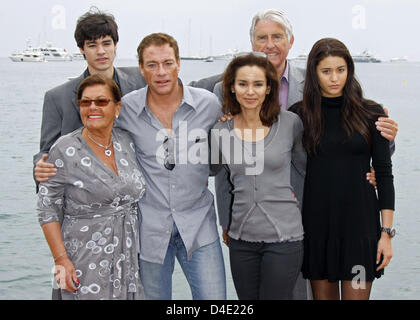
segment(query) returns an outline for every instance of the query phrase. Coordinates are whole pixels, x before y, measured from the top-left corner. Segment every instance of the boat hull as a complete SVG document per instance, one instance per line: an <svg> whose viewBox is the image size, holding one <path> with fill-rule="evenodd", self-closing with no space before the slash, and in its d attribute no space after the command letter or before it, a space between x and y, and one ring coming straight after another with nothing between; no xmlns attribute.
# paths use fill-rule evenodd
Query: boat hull
<svg viewBox="0 0 420 320"><path fill-rule="evenodd" d="M45 58L43 56L25 55L16 55L8 57L14 62L45 62Z"/></svg>

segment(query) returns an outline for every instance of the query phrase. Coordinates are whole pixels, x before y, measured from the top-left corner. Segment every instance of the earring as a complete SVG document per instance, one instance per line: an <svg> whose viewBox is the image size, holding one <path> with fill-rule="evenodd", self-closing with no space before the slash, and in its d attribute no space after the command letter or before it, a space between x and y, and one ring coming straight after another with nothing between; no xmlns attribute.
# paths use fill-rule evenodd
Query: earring
<svg viewBox="0 0 420 320"><path fill-rule="evenodd" d="M115 117L117 120L119 117L118 113Z"/></svg>

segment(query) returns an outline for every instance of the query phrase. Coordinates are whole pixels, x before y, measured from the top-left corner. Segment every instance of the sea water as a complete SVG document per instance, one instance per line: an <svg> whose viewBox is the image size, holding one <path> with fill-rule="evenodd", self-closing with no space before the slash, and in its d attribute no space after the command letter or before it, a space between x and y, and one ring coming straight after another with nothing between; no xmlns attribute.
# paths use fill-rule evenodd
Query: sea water
<svg viewBox="0 0 420 320"><path fill-rule="evenodd" d="M0 299L50 299L53 263L49 249L37 220L35 187L32 175L33 164L32 157L39 149L39 142L44 92L64 82L71 77L79 76L86 67L85 61L36 63L16 63L1 57L0 62ZM420 299L420 237L418 233L420 225L420 216L417 202L420 177L419 117L420 90L418 88L420 77L420 62L399 63L356 64L356 72L363 87L366 97L373 99L389 108L391 117L399 123L399 130L396 142L396 153L392 156L396 194L396 209L394 223L398 233L393 240L394 256L383 277L374 281L371 299ZM222 72L229 61L217 60L213 62L193 61L182 61L180 77L185 83ZM176 262L173 278L173 299L191 299L191 292L181 269ZM228 249L222 244L225 261L227 280L227 294L229 299L237 299L230 271ZM120 60L116 61L117 66L136 66L136 60ZM209 189L214 192L214 180L209 178Z"/></svg>

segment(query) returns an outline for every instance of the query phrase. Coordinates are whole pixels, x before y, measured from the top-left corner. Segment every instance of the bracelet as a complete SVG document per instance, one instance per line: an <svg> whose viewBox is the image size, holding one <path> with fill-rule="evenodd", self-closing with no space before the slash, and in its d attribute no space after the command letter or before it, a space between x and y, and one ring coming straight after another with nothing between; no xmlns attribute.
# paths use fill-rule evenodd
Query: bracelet
<svg viewBox="0 0 420 320"><path fill-rule="evenodd" d="M67 255L67 252L65 251L63 252L56 257L54 258L54 262L58 261L57 260L65 255Z"/></svg>

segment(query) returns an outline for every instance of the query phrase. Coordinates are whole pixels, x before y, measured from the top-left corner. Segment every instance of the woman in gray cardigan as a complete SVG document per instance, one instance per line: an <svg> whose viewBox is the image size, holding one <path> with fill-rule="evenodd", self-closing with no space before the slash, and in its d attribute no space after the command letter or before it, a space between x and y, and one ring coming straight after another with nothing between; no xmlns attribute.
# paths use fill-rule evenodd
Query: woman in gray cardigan
<svg viewBox="0 0 420 320"><path fill-rule="evenodd" d="M291 165L294 165L300 174L305 175L306 155L301 143L303 131L303 126L298 116L281 108L278 103L279 84L275 70L266 57L254 53L232 59L224 74L224 101L223 110L225 114L230 112L234 118L225 122L218 122L211 131L212 149L220 151L212 154L212 163L216 172L224 164L230 172L234 198L231 218L222 220L231 222L223 227L223 236L225 243L229 246L231 270L234 283L239 299L291 299L294 285L301 268L303 256L303 230L299 205L294 195L290 180Z"/></svg>

